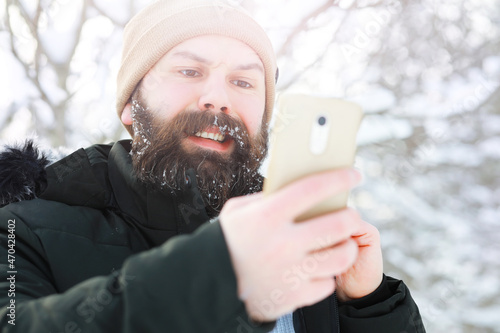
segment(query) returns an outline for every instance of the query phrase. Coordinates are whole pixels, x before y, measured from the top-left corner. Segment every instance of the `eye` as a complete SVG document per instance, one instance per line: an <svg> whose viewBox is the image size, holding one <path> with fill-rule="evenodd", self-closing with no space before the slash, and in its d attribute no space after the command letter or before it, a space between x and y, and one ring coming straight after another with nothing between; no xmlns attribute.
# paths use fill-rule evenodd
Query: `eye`
<svg viewBox="0 0 500 333"><path fill-rule="evenodd" d="M239 80L234 80L230 82L237 86L243 88L252 88L252 85L245 81Z"/></svg>
<svg viewBox="0 0 500 333"><path fill-rule="evenodd" d="M181 70L180 72L184 75L188 77L196 77L201 76L201 74L195 70L188 69L186 70Z"/></svg>

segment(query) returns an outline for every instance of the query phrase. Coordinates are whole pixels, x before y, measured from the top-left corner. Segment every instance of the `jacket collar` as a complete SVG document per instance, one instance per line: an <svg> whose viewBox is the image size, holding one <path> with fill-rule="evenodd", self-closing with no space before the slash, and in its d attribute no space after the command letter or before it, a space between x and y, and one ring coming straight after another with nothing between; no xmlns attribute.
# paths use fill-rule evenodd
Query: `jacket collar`
<svg viewBox="0 0 500 333"><path fill-rule="evenodd" d="M48 186L40 197L44 199L62 202L70 205L85 206L97 209L115 211L141 232L151 246L159 245L173 235L191 232L203 223L209 220L204 207L203 200L197 186L195 173L191 169L186 175L187 182L182 190L176 191L167 190L163 192L150 190L138 181L134 174L130 154L131 140L124 140L111 145L96 145L86 149L81 149L48 167L47 172Z"/></svg>
<svg viewBox="0 0 500 333"><path fill-rule="evenodd" d="M137 180L133 172L132 161L130 155L131 141L120 141L111 148L108 163L109 178L117 206L123 212L128 214L145 227L155 230L162 230L175 231L179 233L190 233L203 223L209 220L201 195L198 189L194 170L189 170L186 175L186 182L181 190L175 191L167 189L161 192L149 189Z"/></svg>

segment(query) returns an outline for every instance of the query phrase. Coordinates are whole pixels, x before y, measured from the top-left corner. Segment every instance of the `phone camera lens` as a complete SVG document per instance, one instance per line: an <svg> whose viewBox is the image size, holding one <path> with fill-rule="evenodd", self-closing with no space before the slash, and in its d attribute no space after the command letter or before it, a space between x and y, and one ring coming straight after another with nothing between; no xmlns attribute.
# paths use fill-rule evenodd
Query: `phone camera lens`
<svg viewBox="0 0 500 333"><path fill-rule="evenodd" d="M326 124L326 118L323 116L322 116L318 118L318 122L320 126L322 126Z"/></svg>

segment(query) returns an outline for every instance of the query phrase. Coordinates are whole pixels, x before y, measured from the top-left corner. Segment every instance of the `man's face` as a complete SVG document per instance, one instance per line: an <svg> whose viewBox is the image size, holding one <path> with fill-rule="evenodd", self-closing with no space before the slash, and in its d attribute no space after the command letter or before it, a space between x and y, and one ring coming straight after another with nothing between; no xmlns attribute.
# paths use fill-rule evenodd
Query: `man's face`
<svg viewBox="0 0 500 333"><path fill-rule="evenodd" d="M190 39L178 45L169 51L148 73L144 78L142 84L142 95L157 118L167 120L172 118L180 112L186 110L210 111L217 114L221 112L241 120L247 128L251 136L256 135L260 128L265 107L265 83L264 69L260 58L249 46L238 40L222 36L208 35ZM198 146L226 153L230 152L233 148L234 143L222 145L216 143L212 140L201 140L196 136L191 136L181 143L187 149Z"/></svg>
<svg viewBox="0 0 500 333"><path fill-rule="evenodd" d="M267 127L265 116L265 79L263 65L255 51L240 41L227 37L208 35L187 40L170 50L147 74L122 115L123 124L132 124L134 129L134 140L132 154L135 169L140 179L155 188L169 187L177 190L185 177L184 172L191 167L196 170L199 186L208 208L215 214L229 197L259 191L261 178L257 172L267 148Z"/></svg>

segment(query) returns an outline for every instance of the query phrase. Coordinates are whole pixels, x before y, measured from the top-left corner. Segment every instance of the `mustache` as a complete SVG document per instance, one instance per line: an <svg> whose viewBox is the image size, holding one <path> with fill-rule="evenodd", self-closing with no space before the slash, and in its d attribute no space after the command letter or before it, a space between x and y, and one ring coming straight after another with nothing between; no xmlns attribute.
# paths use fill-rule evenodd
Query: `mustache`
<svg viewBox="0 0 500 333"><path fill-rule="evenodd" d="M215 113L211 111L187 110L178 114L172 121L171 128L179 129L186 136L184 137L195 135L196 133L204 131L210 128L218 128L221 134L232 138L236 140L241 140L248 137L248 131L245 125L241 120L229 115L225 113Z"/></svg>

